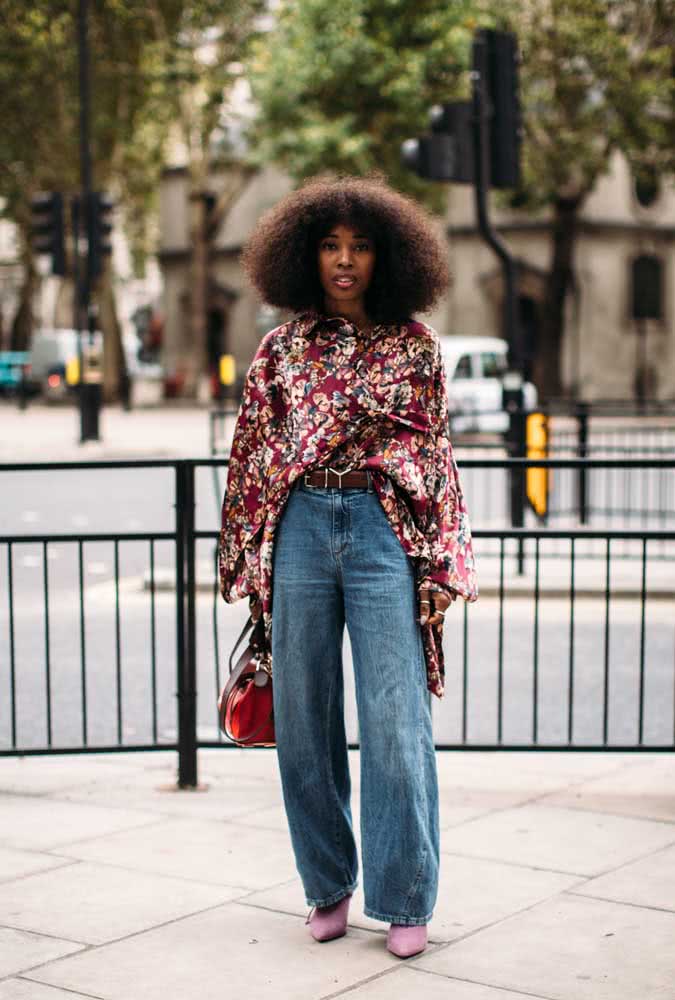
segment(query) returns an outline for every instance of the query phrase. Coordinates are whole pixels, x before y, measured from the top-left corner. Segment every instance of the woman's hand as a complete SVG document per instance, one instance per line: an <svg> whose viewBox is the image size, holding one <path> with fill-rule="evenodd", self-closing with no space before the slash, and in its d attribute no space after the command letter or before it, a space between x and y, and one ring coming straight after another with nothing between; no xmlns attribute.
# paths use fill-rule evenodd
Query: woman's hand
<svg viewBox="0 0 675 1000"><path fill-rule="evenodd" d="M419 621L421 625L428 624L442 624L444 620L444 612L455 599L457 595L453 592L449 592L437 590L431 590L427 588L420 588L419 593L420 615Z"/></svg>

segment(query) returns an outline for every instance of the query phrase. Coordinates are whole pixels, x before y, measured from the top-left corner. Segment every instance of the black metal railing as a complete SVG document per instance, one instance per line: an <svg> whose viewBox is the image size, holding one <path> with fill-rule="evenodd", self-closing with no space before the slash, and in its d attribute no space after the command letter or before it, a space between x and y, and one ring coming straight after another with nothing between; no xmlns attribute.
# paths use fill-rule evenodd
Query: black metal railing
<svg viewBox="0 0 675 1000"><path fill-rule="evenodd" d="M178 752L178 784L196 785L198 747L229 746L217 727L216 697L225 678L229 653L248 613L246 601L230 606L221 600L217 579L217 524L226 459L0 465L0 484L6 503L8 476L24 473L46 478L55 494L60 475L74 497L86 474L142 476L131 510L148 508L149 487L160 474L168 480L160 501L165 530L144 530L2 531L0 541L0 755L170 749ZM454 604L445 629L446 697L432 700L437 748L596 750L675 750L675 531L569 527L509 527L508 520L486 525L472 515L481 599L474 605ZM462 479L475 478L471 491L480 489L478 475L522 476L528 467L585 469L588 476L612 465L611 460L551 459L545 461L471 458L461 464ZM631 468L675 467L675 459L633 459ZM352 704L347 721L350 746L358 747L358 720ZM105 579L96 576L91 553L98 559L103 551L112 566Z"/></svg>

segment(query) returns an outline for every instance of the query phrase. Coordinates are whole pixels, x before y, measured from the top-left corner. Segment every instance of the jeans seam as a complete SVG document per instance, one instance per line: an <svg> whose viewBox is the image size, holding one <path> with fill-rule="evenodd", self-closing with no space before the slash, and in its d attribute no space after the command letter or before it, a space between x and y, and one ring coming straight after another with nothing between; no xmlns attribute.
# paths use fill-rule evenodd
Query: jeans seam
<svg viewBox="0 0 675 1000"><path fill-rule="evenodd" d="M330 715L334 682L335 678L331 677L329 681L328 694L326 701L326 719L325 726L327 759L329 763L328 769L330 782L333 793L335 806L334 821L334 825L337 847L342 858L343 856L343 847L338 819L340 808L340 801L334 779L332 763L333 761L330 744ZM352 876L343 869L343 873L350 883L352 879Z"/></svg>
<svg viewBox="0 0 675 1000"><path fill-rule="evenodd" d="M429 850L425 847L423 850L422 859L416 875L411 889L408 894L404 908L407 913L411 902L418 890L427 856Z"/></svg>
<svg viewBox="0 0 675 1000"><path fill-rule="evenodd" d="M411 887L407 895L404 907L404 912L409 915L410 904L416 895L419 888L422 876L428 855L428 846L424 845L420 863ZM428 798L426 794L423 796L425 809L428 807ZM424 768L423 755L422 757L422 764Z"/></svg>

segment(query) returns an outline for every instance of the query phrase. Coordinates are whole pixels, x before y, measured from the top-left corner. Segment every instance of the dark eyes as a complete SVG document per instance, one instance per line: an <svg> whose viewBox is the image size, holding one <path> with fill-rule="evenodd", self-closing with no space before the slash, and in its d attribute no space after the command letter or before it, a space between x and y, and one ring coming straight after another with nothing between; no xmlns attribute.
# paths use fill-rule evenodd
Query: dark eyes
<svg viewBox="0 0 675 1000"><path fill-rule="evenodd" d="M337 244L332 241L328 241L323 243L321 248L325 250L332 250L337 249ZM370 244L366 242L362 242L355 245L355 249L359 250L368 251L370 248Z"/></svg>

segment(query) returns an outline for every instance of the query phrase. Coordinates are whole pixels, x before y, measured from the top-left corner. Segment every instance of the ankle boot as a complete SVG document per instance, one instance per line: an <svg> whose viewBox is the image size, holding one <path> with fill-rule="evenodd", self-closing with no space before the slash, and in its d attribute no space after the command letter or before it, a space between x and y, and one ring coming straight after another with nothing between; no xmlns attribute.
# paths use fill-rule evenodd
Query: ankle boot
<svg viewBox="0 0 675 1000"><path fill-rule="evenodd" d="M310 928L310 932L316 941L328 941L345 935L351 894L349 894L336 902L325 907L315 907L310 913L306 921Z"/></svg>
<svg viewBox="0 0 675 1000"><path fill-rule="evenodd" d="M402 925L391 923L387 938L387 949L400 958L406 958L424 951L427 944L427 925Z"/></svg>

